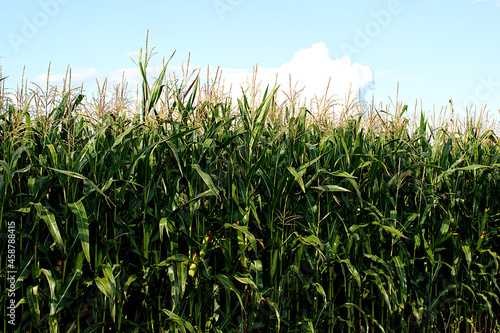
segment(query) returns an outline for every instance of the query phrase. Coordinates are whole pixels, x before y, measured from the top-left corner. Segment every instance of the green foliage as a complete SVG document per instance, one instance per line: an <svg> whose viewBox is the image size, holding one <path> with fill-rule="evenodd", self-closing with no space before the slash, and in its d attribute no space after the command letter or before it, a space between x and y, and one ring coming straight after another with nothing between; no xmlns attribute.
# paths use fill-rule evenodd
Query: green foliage
<svg viewBox="0 0 500 333"><path fill-rule="evenodd" d="M179 111L179 120L159 118L156 105L161 96L164 73L149 88L145 73L146 62L139 61L144 77L142 120L106 115L97 125L75 114L84 96L71 100L67 93L48 119L33 118L11 107L0 118L0 217L1 317L7 313L6 248L7 221L16 222L18 332L72 331L169 332L310 332L379 331L492 332L499 329L500 310L499 289L500 151L494 132L479 135L472 127L463 133L448 133L443 129L429 131L424 115L414 133L398 123L384 123L384 130L379 131L363 126L363 116L324 130L307 121L306 110L301 108L296 119L288 111L283 122L268 122L268 114L274 114L276 89L266 92L261 103L252 107L245 96L238 103L239 116L230 116L228 104L210 105L201 126L192 117L201 106L195 102L199 82L197 78L186 92L176 92L173 107Z"/></svg>

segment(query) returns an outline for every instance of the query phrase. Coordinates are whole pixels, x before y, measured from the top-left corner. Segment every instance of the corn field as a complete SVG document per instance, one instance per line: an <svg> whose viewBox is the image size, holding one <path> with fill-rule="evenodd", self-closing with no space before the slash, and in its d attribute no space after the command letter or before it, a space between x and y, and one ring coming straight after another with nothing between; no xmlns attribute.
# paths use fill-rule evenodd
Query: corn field
<svg viewBox="0 0 500 333"><path fill-rule="evenodd" d="M460 127L444 125L434 129L423 114L410 123L405 105L390 112L372 109L329 124L314 121L306 108L295 105L280 106L276 101L278 88L265 90L258 101L245 95L235 105L228 99L203 97L199 77L183 85L166 82L164 69L153 83L147 82L146 69L148 53L138 64L143 74L139 115L129 116L112 100L93 104L100 112L87 117L84 105L86 97L71 90L61 92L54 108L33 99L29 107L15 107L1 96L0 137L0 317L5 318L0 331L8 332L8 259L7 236L10 226L15 224L15 332L455 332L498 332L500 328L499 272L500 152L497 134L470 120Z"/></svg>

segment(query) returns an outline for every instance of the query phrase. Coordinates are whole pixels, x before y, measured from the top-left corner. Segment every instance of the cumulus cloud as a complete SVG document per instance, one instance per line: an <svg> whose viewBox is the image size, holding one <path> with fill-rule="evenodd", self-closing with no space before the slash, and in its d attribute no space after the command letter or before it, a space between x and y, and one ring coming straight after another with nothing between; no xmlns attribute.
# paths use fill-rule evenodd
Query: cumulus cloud
<svg viewBox="0 0 500 333"><path fill-rule="evenodd" d="M337 59L331 57L325 43L314 43L311 47L297 51L290 61L276 68L259 68L256 79L261 82L264 87L268 85L273 87L276 82L284 92L288 92L290 84L298 90L302 89L301 98L308 100L323 96L328 86L328 95L337 97L340 101L350 93L362 98L368 90L374 86L374 74L370 67L351 62L348 56ZM226 86L228 83L233 85L233 90L246 82L252 81L252 70L225 69L223 76Z"/></svg>
<svg viewBox="0 0 500 333"><path fill-rule="evenodd" d="M96 68L70 68L71 76L71 80L73 88L74 87L90 81L95 81L96 77L97 78L103 77ZM66 77L66 73L63 74L59 73L50 73L49 78L49 84L58 86L62 85ZM33 81L35 83L42 86L46 84L47 80L47 74L40 74L34 78ZM68 76L67 80L69 80L69 71Z"/></svg>

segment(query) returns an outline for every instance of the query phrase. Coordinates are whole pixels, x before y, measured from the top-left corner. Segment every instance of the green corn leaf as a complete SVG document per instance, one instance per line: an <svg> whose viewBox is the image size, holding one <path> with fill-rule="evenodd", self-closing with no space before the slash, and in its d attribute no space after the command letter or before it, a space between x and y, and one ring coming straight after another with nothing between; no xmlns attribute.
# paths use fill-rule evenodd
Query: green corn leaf
<svg viewBox="0 0 500 333"><path fill-rule="evenodd" d="M131 285L136 279L137 281L137 276L135 274L131 274L133 275L129 276L124 286L124 294L126 297L127 293L127 292Z"/></svg>
<svg viewBox="0 0 500 333"><path fill-rule="evenodd" d="M280 332L281 322L281 318L280 313L278 309L278 305L275 303L269 300L264 299L267 303L274 311L275 317L276 315L277 322L276 326L277 332Z"/></svg>
<svg viewBox="0 0 500 333"><path fill-rule="evenodd" d="M301 243L319 248L322 248L323 246L322 242L320 240L317 236L313 235L308 235L310 236L304 237L299 236L299 238L298 238Z"/></svg>
<svg viewBox="0 0 500 333"><path fill-rule="evenodd" d="M401 288L400 292L401 296L401 301L403 305L406 304L407 298L407 283L406 276L404 268L404 265L402 261L401 254L393 258L393 261L395 264L396 271L398 275L399 279L401 283Z"/></svg>
<svg viewBox="0 0 500 333"><path fill-rule="evenodd" d="M463 252L465 256L465 258L467 262L468 269L470 269L470 267L472 260L472 255L471 250L469 245L462 245L461 247Z"/></svg>
<svg viewBox="0 0 500 333"><path fill-rule="evenodd" d="M287 168L292 175L293 177L294 175L295 180L299 185L304 193L306 193L306 191L302 177L305 171L304 169L300 174L295 168L289 166Z"/></svg>
<svg viewBox="0 0 500 333"><path fill-rule="evenodd" d="M422 229L422 234L420 238L423 241L425 250L430 260L433 265L435 264L434 253L427 240L425 234L425 229Z"/></svg>
<svg viewBox="0 0 500 333"><path fill-rule="evenodd" d="M54 124L56 124L58 120L65 116L65 112L67 107L70 94L69 92L66 92L62 98L59 105L51 111L50 115L49 117L54 120ZM55 125L52 126L55 127Z"/></svg>
<svg viewBox="0 0 500 333"><path fill-rule="evenodd" d="M361 228L364 228L371 224L365 224L363 225L352 225L348 230L350 234L354 233L357 230Z"/></svg>
<svg viewBox="0 0 500 333"><path fill-rule="evenodd" d="M311 286L315 287L317 292L322 296L325 304L327 303L327 299L328 300L324 289L322 285L318 283L312 283Z"/></svg>
<svg viewBox="0 0 500 333"><path fill-rule="evenodd" d="M332 176L345 178L356 179L358 178L349 173L345 171L339 170L334 171L330 172L323 169L321 172Z"/></svg>
<svg viewBox="0 0 500 333"><path fill-rule="evenodd" d="M160 239L163 243L163 233L166 232L168 237L168 220L165 216L164 218L160 219L159 224Z"/></svg>
<svg viewBox="0 0 500 333"><path fill-rule="evenodd" d="M228 293L231 291L235 294L243 310L244 307L241 296L239 292L235 287L234 285L228 277L222 274L218 274L218 275L213 276L221 283Z"/></svg>
<svg viewBox="0 0 500 333"><path fill-rule="evenodd" d="M99 277L95 279L95 281L96 285L101 292L108 298L111 299L113 294L113 288L109 281L105 278Z"/></svg>
<svg viewBox="0 0 500 333"><path fill-rule="evenodd" d="M52 165L55 166L59 164L58 159L56 151L54 145L51 143L48 144L44 147L49 150L49 157L51 157Z"/></svg>
<svg viewBox="0 0 500 333"><path fill-rule="evenodd" d="M255 278L258 289L259 290L263 290L263 266L261 260L255 260L252 264L252 269L255 273L256 278Z"/></svg>
<svg viewBox="0 0 500 333"><path fill-rule="evenodd" d="M474 164L463 167L457 168L454 170L461 171L469 171L476 170L480 169L491 168L490 166Z"/></svg>
<svg viewBox="0 0 500 333"><path fill-rule="evenodd" d="M17 166L18 161L22 154L24 152L28 151L30 148L26 146L20 146L12 155L10 161L10 166L9 164L10 170L15 170ZM30 167L30 165L26 166L29 167Z"/></svg>
<svg viewBox="0 0 500 333"><path fill-rule="evenodd" d="M442 224L441 223L440 234L442 235L446 234L448 232L450 224L450 219L448 218L444 218Z"/></svg>
<svg viewBox="0 0 500 333"><path fill-rule="evenodd" d="M65 251L65 247L55 218L54 214L51 212L44 206L40 203L29 203L34 205L37 211L39 217L46 223L50 233L58 247L64 251Z"/></svg>
<svg viewBox="0 0 500 333"><path fill-rule="evenodd" d="M28 287L27 292L27 301L31 314L32 318L36 318L37 321L41 320L40 319L40 312L38 294L38 286L39 285L35 286Z"/></svg>
<svg viewBox="0 0 500 333"><path fill-rule="evenodd" d="M105 193L93 182L86 177L79 173L78 173L71 171L59 169L48 167L48 169L52 170L59 173L72 177L72 178L84 180L85 183L87 184L94 190L100 194L108 201L110 201L109 197L105 195Z"/></svg>
<svg viewBox="0 0 500 333"><path fill-rule="evenodd" d="M168 261L183 262L189 262L190 260L191 259L187 256L183 254L176 254L167 258Z"/></svg>
<svg viewBox="0 0 500 333"><path fill-rule="evenodd" d="M378 225L382 227L383 229L392 234L398 237L404 238L408 239L408 237L404 236L404 234L398 230L391 226L383 225L377 222L372 222L373 225Z"/></svg>
<svg viewBox="0 0 500 333"><path fill-rule="evenodd" d="M88 220L86 211L81 200L74 203L68 203L68 206L72 212L76 215L77 226L79 234L79 236L83 251L88 262L91 268L92 266L90 256L90 244L88 224Z"/></svg>
<svg viewBox="0 0 500 333"><path fill-rule="evenodd" d="M235 275L234 278L241 283L247 285L251 286L254 290L258 290L258 286L257 285L251 278L237 275Z"/></svg>
<svg viewBox="0 0 500 333"><path fill-rule="evenodd" d="M273 278L276 274L278 261L278 257L279 253L278 249L275 249L272 254L271 261L271 278Z"/></svg>
<svg viewBox="0 0 500 333"><path fill-rule="evenodd" d="M277 93L278 88L274 88L271 92L267 97L264 97L264 100L261 105L257 108L254 120L253 121L254 128L251 128L252 132L249 144L249 149L252 153L256 140L256 139L260 137L265 124L265 121L270 110L275 97L276 91ZM266 91L267 94L267 88Z"/></svg>
<svg viewBox="0 0 500 333"><path fill-rule="evenodd" d="M340 260L341 263L345 263L349 271L354 278L357 283L359 288L361 288L361 278L359 273L355 266L353 265L352 264L349 259L344 259Z"/></svg>
<svg viewBox="0 0 500 333"><path fill-rule="evenodd" d="M30 274L31 264L32 261L34 257L33 253L29 258L24 258L19 265L20 269L18 270L16 284L16 289L18 285L18 284L25 280Z"/></svg>
<svg viewBox="0 0 500 333"><path fill-rule="evenodd" d="M196 331L190 323L184 319L180 317L171 311L166 309L162 309L162 312L166 314L170 320L174 321L177 324L175 328L175 331L179 330L183 333L186 333L186 328L189 332L196 333Z"/></svg>
<svg viewBox="0 0 500 333"><path fill-rule="evenodd" d="M201 169L198 164L192 164L192 166L196 171L200 177L201 177L204 182L212 192L212 193L218 197L218 190L213 183L211 176L206 173L202 170Z"/></svg>
<svg viewBox="0 0 500 333"><path fill-rule="evenodd" d="M48 321L49 323L49 332L60 332L59 328L59 324L58 320L56 316L51 316Z"/></svg>
<svg viewBox="0 0 500 333"><path fill-rule="evenodd" d="M438 176L437 181L439 183L444 179L445 179L449 176L456 171L472 171L480 169L486 169L491 168L490 166L474 164L463 167L456 168L456 166L462 162L463 162L463 158L459 158L448 170L444 171Z"/></svg>
<svg viewBox="0 0 500 333"><path fill-rule="evenodd" d="M81 277L82 273L81 269L76 269L73 274L69 277L67 278L69 279L63 287L62 293L59 294L59 298L56 304L56 311L59 311L65 307L65 304L63 304L63 301L67 295L69 297L72 291L70 288L72 285L75 279L79 279ZM71 302L71 300L68 301Z"/></svg>
<svg viewBox="0 0 500 333"><path fill-rule="evenodd" d="M302 172L306 171L307 168L312 165L316 163L325 155L331 151L329 151L312 160L308 162L301 165L297 170L298 173L302 173Z"/></svg>
<svg viewBox="0 0 500 333"><path fill-rule="evenodd" d="M492 318L495 316L493 312L492 306L487 296L481 293L477 293L477 295L481 297L484 301L484 305L485 303L487 310L488 308L488 313L491 319Z"/></svg>
<svg viewBox="0 0 500 333"><path fill-rule="evenodd" d="M255 236L249 231L248 227L239 225L237 224L229 224L228 223L224 224L225 229L229 228L233 228L239 231L246 236L246 238L250 243L252 247L253 251L257 253L257 242Z"/></svg>
<svg viewBox="0 0 500 333"><path fill-rule="evenodd" d="M188 273L188 267L187 262L180 262L180 261L176 263L177 269L177 278L175 287L178 289L179 293L179 297L183 297L186 290L187 281Z"/></svg>
<svg viewBox="0 0 500 333"><path fill-rule="evenodd" d="M99 289L106 297L112 301L113 301L116 295L116 283L115 279L113 275L112 268L108 263L107 265L103 267L102 272L103 270L104 277L99 277L95 279L96 284Z"/></svg>
<svg viewBox="0 0 500 333"><path fill-rule="evenodd" d="M144 125L142 124L141 124L134 126L130 126L123 131L120 135L118 135L110 149L113 150L121 144L124 138L128 135L134 130L138 129Z"/></svg>
<svg viewBox="0 0 500 333"><path fill-rule="evenodd" d="M351 192L351 191L340 186L336 185L325 185L321 186L315 186L311 188L315 189L328 192Z"/></svg>
<svg viewBox="0 0 500 333"><path fill-rule="evenodd" d="M175 146L173 142L169 140L168 142L167 140L167 144L171 150L174 156L177 163L178 169L182 177L184 177L183 168L182 163L181 165L180 159L178 154L178 150Z"/></svg>
<svg viewBox="0 0 500 333"><path fill-rule="evenodd" d="M41 271L45 276L47 280L49 286L50 296L50 316L52 316L56 314L56 309L57 309L56 305L57 301L57 296L56 281L53 277L51 272L45 269L41 269Z"/></svg>
<svg viewBox="0 0 500 333"><path fill-rule="evenodd" d="M185 96L186 97L188 93L192 90L192 91L188 99L188 101L186 104L186 108L189 109L193 109L195 102L196 95L198 91L199 79L199 72L197 76L195 79L186 91Z"/></svg>

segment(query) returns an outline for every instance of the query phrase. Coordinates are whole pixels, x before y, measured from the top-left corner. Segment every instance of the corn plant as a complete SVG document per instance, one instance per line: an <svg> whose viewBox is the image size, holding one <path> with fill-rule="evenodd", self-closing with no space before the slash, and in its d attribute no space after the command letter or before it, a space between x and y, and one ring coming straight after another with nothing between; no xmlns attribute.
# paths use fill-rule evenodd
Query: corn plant
<svg viewBox="0 0 500 333"><path fill-rule="evenodd" d="M59 104L47 116L35 116L25 109L8 106L0 116L0 272L2 287L0 298L2 318L7 318L8 295L6 250L7 222L15 221L16 269L16 332L369 332L498 332L500 313L499 289L500 152L495 131L480 131L472 121L451 133L445 126L432 130L423 113L413 128L404 117L407 107L396 110L393 118L388 110L373 110L379 126L365 126L368 115L359 113L337 125L315 124L306 108L288 104L281 114L276 108L277 87L265 90L260 102L254 103L244 94L235 106L228 100L210 103L201 99L199 78L176 89L165 80L165 66L152 86L147 81L146 68L150 58L148 52L138 61L143 78L141 117L130 118L108 111L99 122L91 121L80 111L85 102L83 95L62 94ZM167 116L162 118L159 109L168 108ZM1 330L12 329L5 319Z"/></svg>

